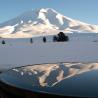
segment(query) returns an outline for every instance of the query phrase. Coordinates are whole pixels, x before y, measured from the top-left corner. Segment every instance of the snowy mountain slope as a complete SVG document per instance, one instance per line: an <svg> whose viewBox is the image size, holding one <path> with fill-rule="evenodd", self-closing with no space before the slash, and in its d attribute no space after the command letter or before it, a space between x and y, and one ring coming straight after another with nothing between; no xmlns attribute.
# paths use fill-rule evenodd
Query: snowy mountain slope
<svg viewBox="0 0 98 98"><path fill-rule="evenodd" d="M42 9L44 8L37 10L32 10L24 13L17 17L13 19L8 21L1 24L0 25L0 35L3 34L9 33L9 37L12 33L15 36L19 35L19 33L24 34L29 34L29 36L41 34L47 34L58 33L56 32L63 30L61 31L70 32L94 32L94 33L98 32L98 26L85 23L69 18L61 14L50 8ZM7 26L7 30L6 28ZM20 36L22 36L21 34Z"/></svg>

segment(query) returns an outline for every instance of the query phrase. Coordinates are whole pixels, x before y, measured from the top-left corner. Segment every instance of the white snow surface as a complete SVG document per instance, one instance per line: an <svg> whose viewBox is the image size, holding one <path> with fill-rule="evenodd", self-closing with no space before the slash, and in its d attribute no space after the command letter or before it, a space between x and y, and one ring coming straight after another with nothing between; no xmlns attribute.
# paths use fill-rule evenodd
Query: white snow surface
<svg viewBox="0 0 98 98"><path fill-rule="evenodd" d="M0 70L23 66L37 64L49 63L66 62L81 62L88 63L86 62L93 63L97 63L98 61L98 34L68 34L70 40L67 42L52 42L52 36L47 36L47 42L45 43L43 43L42 38L44 37L35 37L34 36L33 41L32 45L29 38L11 39L0 39ZM5 40L6 44L1 44L2 40Z"/></svg>
<svg viewBox="0 0 98 98"><path fill-rule="evenodd" d="M83 32L81 33L88 32L98 33L98 26L89 24L87 23L81 22L77 20L72 19L63 15L59 13L53 9L49 8L41 8L43 9L31 10L26 12L18 16L17 17L5 22L0 24L0 36L3 37L9 38L7 37L14 38L12 37L16 38L20 38L29 37L36 35L41 34L47 35L51 33L52 34L59 32L57 31L62 31L71 33L75 32L78 33Z"/></svg>
<svg viewBox="0 0 98 98"><path fill-rule="evenodd" d="M8 34L9 34L13 32L14 31L14 27L12 26L6 26L2 28L0 28L0 34L5 34L3 35Z"/></svg>

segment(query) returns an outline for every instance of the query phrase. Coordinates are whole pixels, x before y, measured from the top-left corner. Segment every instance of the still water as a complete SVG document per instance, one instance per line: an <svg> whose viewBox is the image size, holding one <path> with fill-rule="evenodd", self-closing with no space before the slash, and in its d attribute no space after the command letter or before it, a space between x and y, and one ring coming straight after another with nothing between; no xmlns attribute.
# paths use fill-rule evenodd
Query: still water
<svg viewBox="0 0 98 98"><path fill-rule="evenodd" d="M50 64L34 65L30 65L26 67L17 68L9 70L1 74L0 77L1 81L3 81L3 82L16 87L19 88L21 88L32 91L40 92L53 94L65 96L69 96L84 97L94 98L94 97L98 98L98 63L59 63L57 64Z"/></svg>

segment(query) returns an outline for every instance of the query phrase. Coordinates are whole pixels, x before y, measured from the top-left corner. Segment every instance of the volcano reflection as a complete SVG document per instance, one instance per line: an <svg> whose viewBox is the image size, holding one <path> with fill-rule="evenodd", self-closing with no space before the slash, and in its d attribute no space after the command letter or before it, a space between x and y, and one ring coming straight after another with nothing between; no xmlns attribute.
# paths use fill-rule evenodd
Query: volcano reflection
<svg viewBox="0 0 98 98"><path fill-rule="evenodd" d="M82 74L89 71L96 70L98 69L98 63L61 63L57 64L49 64L35 65L24 67L16 69L13 69L13 73L19 75L21 75L22 79L24 77L32 78L33 80L31 85L36 86L36 85L47 87L51 87L56 85L63 80L67 80L66 79L77 75Z"/></svg>

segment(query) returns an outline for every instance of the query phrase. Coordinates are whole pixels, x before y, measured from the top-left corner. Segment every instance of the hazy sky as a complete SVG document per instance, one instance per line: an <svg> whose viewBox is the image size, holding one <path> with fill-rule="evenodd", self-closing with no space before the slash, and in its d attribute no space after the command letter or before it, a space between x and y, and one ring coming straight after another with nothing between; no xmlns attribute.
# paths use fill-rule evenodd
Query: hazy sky
<svg viewBox="0 0 98 98"><path fill-rule="evenodd" d="M68 16L68 17L83 21L84 22L90 23L93 24L97 24L98 26L98 0L0 0L0 23L4 22L5 21L15 17L19 15L25 11L31 10L32 9L47 8L52 8L66 16Z"/></svg>

